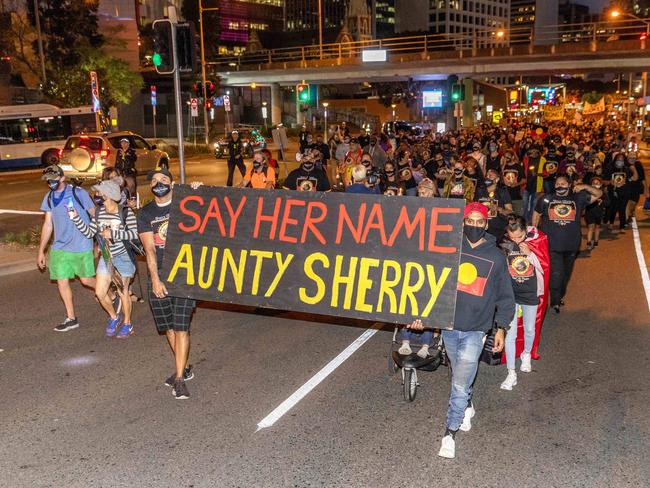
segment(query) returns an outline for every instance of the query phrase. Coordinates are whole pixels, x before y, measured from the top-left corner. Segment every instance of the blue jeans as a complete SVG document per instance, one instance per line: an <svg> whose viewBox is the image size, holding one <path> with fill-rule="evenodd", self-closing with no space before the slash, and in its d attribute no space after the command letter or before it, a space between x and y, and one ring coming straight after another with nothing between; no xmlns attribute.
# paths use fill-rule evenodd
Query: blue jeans
<svg viewBox="0 0 650 488"><path fill-rule="evenodd" d="M518 318L518 309L520 306L522 310L522 314L524 333L524 353L531 353L535 335L535 327L538 305L517 305L514 317L510 324L510 328L506 336L505 343L506 360L508 369L515 369L516 341L518 332L517 328Z"/></svg>
<svg viewBox="0 0 650 488"><path fill-rule="evenodd" d="M470 331L442 330L442 337L452 370L451 389L447 417L447 428L452 431L458 430L464 418L464 413L471 400L474 381L477 373L479 360L484 344L485 333L481 331Z"/></svg>
<svg viewBox="0 0 650 488"><path fill-rule="evenodd" d="M399 339L403 341L409 341L410 343L414 343L422 345L431 345L433 336L433 330L429 329L426 329L422 331L416 331L405 328L401 328L399 335Z"/></svg>
<svg viewBox="0 0 650 488"><path fill-rule="evenodd" d="M529 224L531 222L537 199L537 192L529 192L526 189L523 194L523 216Z"/></svg>

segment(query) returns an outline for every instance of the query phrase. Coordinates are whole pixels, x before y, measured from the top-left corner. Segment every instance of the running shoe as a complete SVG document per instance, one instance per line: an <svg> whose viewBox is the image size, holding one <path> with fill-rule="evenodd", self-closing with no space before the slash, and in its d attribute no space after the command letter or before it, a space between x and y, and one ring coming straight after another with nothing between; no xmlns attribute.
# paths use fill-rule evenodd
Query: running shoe
<svg viewBox="0 0 650 488"><path fill-rule="evenodd" d="M134 334L133 329L133 324L131 324L123 323L119 331L116 336L116 338L121 339L125 339Z"/></svg>
<svg viewBox="0 0 650 488"><path fill-rule="evenodd" d="M192 365L190 365L184 369L183 380L188 381L194 378L194 375ZM176 379L176 377L175 373L166 379L164 383L166 386L173 387L175 383Z"/></svg>
<svg viewBox="0 0 650 488"><path fill-rule="evenodd" d="M185 382L183 379L177 379L174 384L172 392L176 399L180 400L181 399L189 399L190 395Z"/></svg>
<svg viewBox="0 0 650 488"><path fill-rule="evenodd" d="M72 319L66 317L66 318L63 323L59 324L53 329L58 332L65 332L79 327L79 323L77 319L77 318Z"/></svg>
<svg viewBox="0 0 650 488"><path fill-rule="evenodd" d="M106 337L112 337L115 335L117 328L121 322L122 321L122 317L118 314L115 319L111 319L109 318L105 333Z"/></svg>

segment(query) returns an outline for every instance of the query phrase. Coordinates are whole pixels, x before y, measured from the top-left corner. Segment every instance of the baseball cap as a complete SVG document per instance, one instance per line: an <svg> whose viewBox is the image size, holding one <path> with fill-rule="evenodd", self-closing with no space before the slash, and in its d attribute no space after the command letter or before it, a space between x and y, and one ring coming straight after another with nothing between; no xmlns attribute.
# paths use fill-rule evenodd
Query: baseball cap
<svg viewBox="0 0 650 488"><path fill-rule="evenodd" d="M486 206L479 202L471 202L465 206L463 218L467 218L470 213L475 212L480 213L486 220L488 217L488 212Z"/></svg>
<svg viewBox="0 0 650 488"><path fill-rule="evenodd" d="M171 173L167 168L162 167L160 168L156 168L148 172L147 177L147 181L151 181L156 174L161 174L168 177L171 180L173 180L173 177Z"/></svg>
<svg viewBox="0 0 650 488"><path fill-rule="evenodd" d="M105 180L91 187L94 191L98 192L115 201L120 203L121 197L121 190L118 184L111 180Z"/></svg>
<svg viewBox="0 0 650 488"><path fill-rule="evenodd" d="M55 180L65 175L61 167L55 164L53 164L44 169L41 179L44 180Z"/></svg>

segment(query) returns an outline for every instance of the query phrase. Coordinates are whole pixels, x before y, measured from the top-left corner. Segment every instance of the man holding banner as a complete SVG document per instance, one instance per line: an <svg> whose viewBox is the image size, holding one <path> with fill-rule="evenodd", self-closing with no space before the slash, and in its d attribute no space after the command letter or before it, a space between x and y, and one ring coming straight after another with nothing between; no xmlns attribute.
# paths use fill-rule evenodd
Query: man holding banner
<svg viewBox="0 0 650 488"><path fill-rule="evenodd" d="M505 333L515 313L515 300L505 257L496 245L496 237L486 233L488 222L487 208L478 201L466 205L464 212L463 239L458 276L457 295L453 330L443 330L442 334L452 373L451 388L446 429L438 456L451 459L455 458L455 436L458 430L469 431L475 412L471 399L480 356L484 348L486 334L495 324L498 328L494 338L493 352L502 352L504 345ZM418 331L424 327L419 319L407 326Z"/></svg>
<svg viewBox="0 0 650 488"><path fill-rule="evenodd" d="M163 256L167 237L170 209L172 201L172 175L166 167L150 171L147 177L150 182L150 189L154 196L154 200L143 207L137 216L139 236L145 250L149 274L148 295L153 317L158 331L165 334L173 353L176 372L165 381L165 385L172 387L175 399L188 399L190 394L184 381L192 379L194 375L188 364L190 341L189 331L191 318L196 304L195 300L188 298L169 296L165 285L162 281ZM193 183L191 187L198 187L199 183Z"/></svg>

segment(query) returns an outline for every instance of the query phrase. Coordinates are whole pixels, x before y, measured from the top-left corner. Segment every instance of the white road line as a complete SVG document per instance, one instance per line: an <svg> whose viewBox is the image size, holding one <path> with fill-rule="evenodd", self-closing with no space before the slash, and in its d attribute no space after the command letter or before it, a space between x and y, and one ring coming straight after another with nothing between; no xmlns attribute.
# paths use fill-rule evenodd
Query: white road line
<svg viewBox="0 0 650 488"><path fill-rule="evenodd" d="M18 210L4 209L0 209L0 214L10 214L31 215L41 215L44 213L41 211L28 211Z"/></svg>
<svg viewBox="0 0 650 488"><path fill-rule="evenodd" d="M638 262L641 274L642 281L644 288L649 310L650 310L650 278L644 256L641 244L639 231L637 225L636 218L632 218L632 222L633 238Z"/></svg>
<svg viewBox="0 0 650 488"><path fill-rule="evenodd" d="M312 390L333 372L339 366L366 342L381 328L381 324L377 323L368 329L344 350L289 397L268 415L257 424L256 432L272 426L284 415L306 396Z"/></svg>

